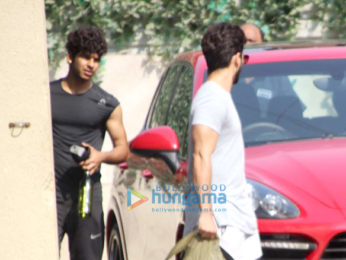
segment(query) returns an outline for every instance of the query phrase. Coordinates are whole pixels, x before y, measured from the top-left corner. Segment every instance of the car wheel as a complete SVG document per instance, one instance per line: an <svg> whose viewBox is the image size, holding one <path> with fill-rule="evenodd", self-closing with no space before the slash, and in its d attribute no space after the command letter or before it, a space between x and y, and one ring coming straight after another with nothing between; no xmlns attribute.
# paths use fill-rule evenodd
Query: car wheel
<svg viewBox="0 0 346 260"><path fill-rule="evenodd" d="M117 225L114 225L110 234L109 240L108 249L109 260L124 260L124 256L123 255L121 238L119 233Z"/></svg>

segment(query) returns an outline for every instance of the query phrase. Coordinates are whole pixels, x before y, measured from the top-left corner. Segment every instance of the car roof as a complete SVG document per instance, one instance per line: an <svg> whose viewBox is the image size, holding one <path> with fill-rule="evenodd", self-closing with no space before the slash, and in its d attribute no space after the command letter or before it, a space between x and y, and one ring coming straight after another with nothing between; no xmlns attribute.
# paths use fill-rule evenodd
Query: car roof
<svg viewBox="0 0 346 260"><path fill-rule="evenodd" d="M203 55L202 51L198 50L194 51L191 51L183 53L179 55L175 58L175 61L182 61L190 63L194 69L197 62L198 57Z"/></svg>
<svg viewBox="0 0 346 260"><path fill-rule="evenodd" d="M246 50L244 50L244 53L248 54L249 58L248 65L253 64L265 63L282 62L313 60L338 59L342 59L346 58L346 47L318 47L313 47L306 48L298 47L300 48L280 49L273 49L269 51L265 51L249 52Z"/></svg>
<svg viewBox="0 0 346 260"><path fill-rule="evenodd" d="M332 59L342 59L346 58L346 42L336 41L325 41L321 42L288 42L256 44L246 46L244 49L244 53L249 55L250 58L247 64L251 65L252 64L297 61L311 60ZM202 52L199 50L197 51L192 51L181 54L174 60L179 61L185 61L190 63L194 69L199 56L203 56Z"/></svg>
<svg viewBox="0 0 346 260"><path fill-rule="evenodd" d="M282 49L294 49L309 48L330 47L339 47L346 46L346 41L344 40L325 40L321 41L315 40L307 40L305 41L298 41L286 42L282 41L280 42L265 42L258 44L249 44L244 46L244 50L261 50L266 51Z"/></svg>

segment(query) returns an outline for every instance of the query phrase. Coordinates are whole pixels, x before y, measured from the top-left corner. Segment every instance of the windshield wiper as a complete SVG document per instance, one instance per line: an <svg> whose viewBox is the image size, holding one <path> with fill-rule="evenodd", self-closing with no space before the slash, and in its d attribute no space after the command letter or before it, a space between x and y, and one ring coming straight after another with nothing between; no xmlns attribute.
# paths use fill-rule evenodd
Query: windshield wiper
<svg viewBox="0 0 346 260"><path fill-rule="evenodd" d="M245 143L245 147L257 146L267 144L277 143L282 142L287 142L303 140L314 139L331 139L336 136L330 133L324 133L323 135L317 136L301 137L286 139L267 140L260 141L246 142ZM345 136L346 136L346 135L342 135Z"/></svg>

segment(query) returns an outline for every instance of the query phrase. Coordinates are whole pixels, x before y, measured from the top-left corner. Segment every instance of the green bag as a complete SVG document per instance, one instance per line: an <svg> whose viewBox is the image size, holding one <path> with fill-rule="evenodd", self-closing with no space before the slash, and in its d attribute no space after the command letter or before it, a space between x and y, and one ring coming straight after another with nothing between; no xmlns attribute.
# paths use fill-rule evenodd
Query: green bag
<svg viewBox="0 0 346 260"><path fill-rule="evenodd" d="M183 260L225 260L221 251L219 244L219 238L212 240L202 238L196 233L196 229L186 236L179 240L172 250L170 252L166 258L166 260L186 249Z"/></svg>

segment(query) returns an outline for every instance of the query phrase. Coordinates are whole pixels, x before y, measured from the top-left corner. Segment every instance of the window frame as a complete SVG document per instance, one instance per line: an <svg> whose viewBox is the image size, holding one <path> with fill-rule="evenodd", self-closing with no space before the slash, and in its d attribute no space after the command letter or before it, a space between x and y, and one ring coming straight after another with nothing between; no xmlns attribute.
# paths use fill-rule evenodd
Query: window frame
<svg viewBox="0 0 346 260"><path fill-rule="evenodd" d="M191 82L191 86L190 93L191 101L189 107L189 111L190 111L192 103L193 95L194 75L194 70L191 63L190 63L186 61L180 61L175 64L177 64L181 66L181 68L179 74L179 78L180 78L185 68L190 71L192 75ZM190 121L188 117L187 123L188 122L186 126L185 127L185 131L182 140L183 141L179 144L180 146L178 157L181 161L182 160L186 161L188 156L188 148L187 150L185 155L181 155L183 154L183 149L185 141L190 141L188 140L189 126ZM177 91L180 86L180 85L176 87L175 87L173 91L172 92L172 96L166 113L165 120L165 125L167 125L168 117L168 115L172 107L173 100ZM187 148L190 145L188 144L187 144Z"/></svg>
<svg viewBox="0 0 346 260"><path fill-rule="evenodd" d="M176 61L175 63L172 63L166 70L161 78L158 86L156 90L150 106L147 118L145 124L145 129L147 129L151 128L152 120L158 100L162 91L163 85L165 81L166 80L170 70L177 66L177 65ZM169 101L169 104L165 113L164 122L166 122L167 114L173 95L172 96ZM180 68L174 80L174 83L177 82L181 72L181 68Z"/></svg>

